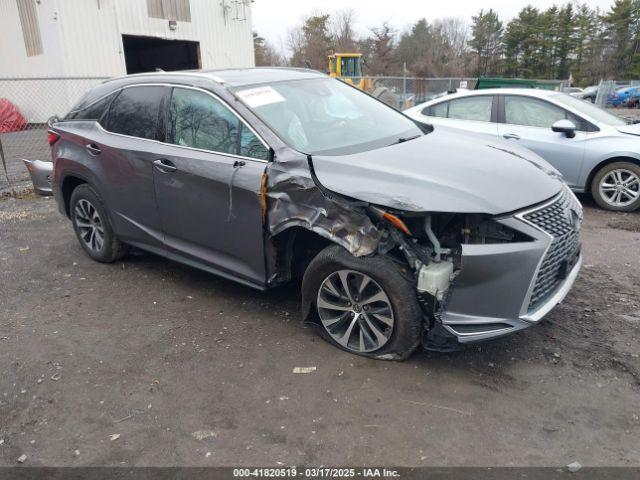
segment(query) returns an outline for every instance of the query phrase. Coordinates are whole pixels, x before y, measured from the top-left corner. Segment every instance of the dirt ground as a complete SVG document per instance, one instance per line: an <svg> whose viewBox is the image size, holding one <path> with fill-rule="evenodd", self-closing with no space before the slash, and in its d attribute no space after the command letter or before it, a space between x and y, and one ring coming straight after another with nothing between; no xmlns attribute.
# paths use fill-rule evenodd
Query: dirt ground
<svg viewBox="0 0 640 480"><path fill-rule="evenodd" d="M20 455L26 455L25 465L67 466L92 465L180 466L187 465L372 465L418 466L565 465L575 461L588 466L640 466L640 297L640 214L613 214L594 209L588 197L583 235L585 263L570 296L540 324L520 334L454 354L419 353L403 364L370 360L340 352L323 341L298 319L298 295L295 286L262 293L148 254L136 254L113 266L92 262L77 244L68 220L59 215L52 199L30 196L0 200L0 465L15 465ZM292 374L293 367L317 368L309 374Z"/></svg>

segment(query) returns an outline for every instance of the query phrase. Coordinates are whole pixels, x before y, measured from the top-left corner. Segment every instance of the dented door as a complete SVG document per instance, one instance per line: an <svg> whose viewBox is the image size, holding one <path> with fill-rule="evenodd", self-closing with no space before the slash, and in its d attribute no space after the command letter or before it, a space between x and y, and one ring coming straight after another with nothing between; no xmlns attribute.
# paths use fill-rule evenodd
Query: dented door
<svg viewBox="0 0 640 480"><path fill-rule="evenodd" d="M170 254L182 257L182 261L191 262L214 269L218 273L240 277L248 283L263 285L265 274L260 196L261 179L267 163L259 161L167 146L162 158L176 170L154 166L154 185L166 244Z"/></svg>
<svg viewBox="0 0 640 480"><path fill-rule="evenodd" d="M192 264L258 287L265 287L265 274L262 211L260 196L262 177L267 164L268 148L227 104L211 93L196 88L174 87L167 105L165 145L160 156L153 161L155 192L166 244L170 255Z"/></svg>

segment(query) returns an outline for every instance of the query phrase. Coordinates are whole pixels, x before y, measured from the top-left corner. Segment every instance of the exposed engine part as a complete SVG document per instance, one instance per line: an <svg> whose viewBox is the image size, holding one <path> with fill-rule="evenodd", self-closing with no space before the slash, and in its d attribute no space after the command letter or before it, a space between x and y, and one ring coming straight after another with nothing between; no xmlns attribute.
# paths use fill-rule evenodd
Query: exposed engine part
<svg viewBox="0 0 640 480"><path fill-rule="evenodd" d="M398 245L398 249L401 251L410 267L415 271L419 271L419 270L423 264L428 263L428 259L421 258L420 252L415 249L413 245L406 241L400 232L392 228L389 232L391 237L396 243Z"/></svg>
<svg viewBox="0 0 640 480"><path fill-rule="evenodd" d="M432 219L431 215L425 216L425 231L434 248L434 262L441 262L441 246L439 241L435 235L432 229L431 224L431 219Z"/></svg>
<svg viewBox="0 0 640 480"><path fill-rule="evenodd" d="M418 277L417 290L421 292L428 293L441 302L450 285L454 267L453 262L449 261L442 261L438 262L433 262L428 265L423 265L418 272Z"/></svg>

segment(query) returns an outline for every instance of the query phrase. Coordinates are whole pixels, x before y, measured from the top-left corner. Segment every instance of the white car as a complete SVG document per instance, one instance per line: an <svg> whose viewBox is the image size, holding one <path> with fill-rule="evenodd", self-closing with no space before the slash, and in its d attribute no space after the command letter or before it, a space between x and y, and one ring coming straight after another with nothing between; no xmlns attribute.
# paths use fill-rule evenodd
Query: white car
<svg viewBox="0 0 640 480"><path fill-rule="evenodd" d="M564 89L563 88L563 93L565 93L575 97L579 97L580 94L583 93L583 89L578 87L568 87Z"/></svg>
<svg viewBox="0 0 640 480"><path fill-rule="evenodd" d="M589 103L566 94L553 91L532 89L506 89L467 90L436 99L408 109L404 113L418 121L436 126L440 125L484 134L514 142L539 154L560 172L569 186L576 192L590 192L602 208L618 211L632 211L640 207L640 125L634 125Z"/></svg>

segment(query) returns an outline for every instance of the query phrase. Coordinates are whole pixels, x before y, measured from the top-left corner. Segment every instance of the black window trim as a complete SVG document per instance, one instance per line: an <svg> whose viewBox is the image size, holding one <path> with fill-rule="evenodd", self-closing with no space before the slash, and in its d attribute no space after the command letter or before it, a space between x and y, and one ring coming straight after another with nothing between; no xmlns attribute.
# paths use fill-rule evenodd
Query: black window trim
<svg viewBox="0 0 640 480"><path fill-rule="evenodd" d="M578 125L576 125L577 131L585 133L593 133L601 131L597 126L583 117L555 103L545 99L525 94L511 93L502 93L497 96L499 96L499 105L497 115L498 119L498 123L505 125L511 125L524 127L548 129L551 127L540 127L528 125L510 124L506 122L505 103L505 97L510 96L523 97L549 104L565 112L565 114L569 114L580 119L589 128L586 130L580 130Z"/></svg>
<svg viewBox="0 0 640 480"><path fill-rule="evenodd" d="M94 121L99 122L103 119L110 109L112 103L119 95L122 89L116 89L118 90L113 90L101 96L90 103L86 105L81 108L70 110L65 117L61 121L65 122L82 121L89 122ZM84 111L92 107L101 101L108 97L113 95L113 97L110 101L106 106L104 111L99 119L65 118L69 115L74 114L79 114Z"/></svg>
<svg viewBox="0 0 640 480"><path fill-rule="evenodd" d="M446 117L435 117L438 118L444 118L449 119L449 111L450 103L456 100L459 100L467 98L472 98L484 96L488 96L492 97L491 114L490 121L465 119L454 119L452 120L472 121L482 123L498 123L498 115L499 111L498 106L498 95L492 93L471 95L462 95L454 98L444 99L440 102L428 106L421 110L422 115L431 116L432 108L447 103L447 110ZM425 113L426 110L429 113Z"/></svg>

